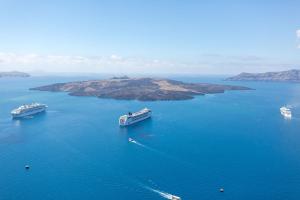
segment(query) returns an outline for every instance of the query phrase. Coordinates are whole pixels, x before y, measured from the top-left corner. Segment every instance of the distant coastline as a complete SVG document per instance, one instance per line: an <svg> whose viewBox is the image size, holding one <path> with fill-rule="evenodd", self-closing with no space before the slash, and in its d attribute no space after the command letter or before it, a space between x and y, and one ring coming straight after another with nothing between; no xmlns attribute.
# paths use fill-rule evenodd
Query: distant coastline
<svg viewBox="0 0 300 200"><path fill-rule="evenodd" d="M15 71L12 71L8 72L0 72L0 78L9 77L21 77L23 78L30 77L30 74L23 72Z"/></svg>
<svg viewBox="0 0 300 200"><path fill-rule="evenodd" d="M186 83L179 81L167 79L139 78L130 78L126 76L122 77L115 77L105 80L98 80L80 81L64 83L59 83L43 86L32 88L29 89L33 90L59 92L67 92L73 96L94 96L100 98L109 98L123 100L155 101L162 100L182 100L193 99L197 95L201 95L219 93L229 90L250 90L251 88L240 86L200 83Z"/></svg>
<svg viewBox="0 0 300 200"><path fill-rule="evenodd" d="M294 70L283 71L277 72L255 73L246 73L244 72L235 76L228 78L225 80L234 81L265 81L284 82L296 82L300 83L300 70L298 70L294 69Z"/></svg>

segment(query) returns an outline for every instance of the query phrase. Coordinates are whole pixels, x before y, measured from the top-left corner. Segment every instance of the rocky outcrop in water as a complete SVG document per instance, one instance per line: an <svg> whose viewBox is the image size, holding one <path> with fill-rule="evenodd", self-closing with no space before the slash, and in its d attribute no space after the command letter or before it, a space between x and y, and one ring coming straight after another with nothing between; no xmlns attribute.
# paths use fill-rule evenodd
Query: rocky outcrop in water
<svg viewBox="0 0 300 200"><path fill-rule="evenodd" d="M289 70L287 71L275 72L257 73L242 73L236 76L231 77L225 80L236 81L269 81L288 82L300 82L300 70Z"/></svg>
<svg viewBox="0 0 300 200"><path fill-rule="evenodd" d="M27 73L15 71L10 71L12 72L0 72L0 78L5 77L29 77L31 76Z"/></svg>
<svg viewBox="0 0 300 200"><path fill-rule="evenodd" d="M63 83L59 83L33 88L30 90L35 90L57 92L67 92L73 96L93 96L101 98L107 98L129 100L151 101L162 100L181 100L192 99L196 95L201 95L217 93L222 93L227 90L249 90L250 88L239 86L199 83L184 83L184 82L167 79L139 78L130 78L126 77L114 78L106 80L94 80Z"/></svg>

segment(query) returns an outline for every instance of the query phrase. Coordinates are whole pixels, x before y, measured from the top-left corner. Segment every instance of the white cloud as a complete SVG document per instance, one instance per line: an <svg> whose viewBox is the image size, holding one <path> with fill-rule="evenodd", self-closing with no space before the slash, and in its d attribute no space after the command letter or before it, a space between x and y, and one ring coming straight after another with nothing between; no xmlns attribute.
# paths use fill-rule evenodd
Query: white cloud
<svg viewBox="0 0 300 200"><path fill-rule="evenodd" d="M49 72L106 72L104 73L113 72L125 73L128 72L134 72L139 73L149 69L156 71L159 71L161 67L166 69L173 65L169 62L149 59L144 58L130 57L123 57L115 54L108 56L80 56L58 55L49 55L27 54L3 53L0 52L0 71L17 69L18 70L32 71L33 70L41 70Z"/></svg>
<svg viewBox="0 0 300 200"><path fill-rule="evenodd" d="M298 41L297 48L300 48L300 29L296 30L296 36L298 40L297 43Z"/></svg>
<svg viewBox="0 0 300 200"><path fill-rule="evenodd" d="M23 71L65 72L110 73L126 74L135 73L159 73L202 74L234 74L243 71L253 72L268 71L283 70L293 68L297 68L298 65L270 59L270 60L261 57L248 55L244 56L228 56L216 54L203 54L189 60L167 60L154 58L134 57L125 57L115 54L108 56L88 56L66 55L51 55L29 54L20 54L0 52L0 71L18 70Z"/></svg>
<svg viewBox="0 0 300 200"><path fill-rule="evenodd" d="M297 31L296 29L296 34L297 38L299 38L300 40L300 29L298 29Z"/></svg>
<svg viewBox="0 0 300 200"><path fill-rule="evenodd" d="M110 59L115 60L122 60L122 57L114 54L110 56Z"/></svg>

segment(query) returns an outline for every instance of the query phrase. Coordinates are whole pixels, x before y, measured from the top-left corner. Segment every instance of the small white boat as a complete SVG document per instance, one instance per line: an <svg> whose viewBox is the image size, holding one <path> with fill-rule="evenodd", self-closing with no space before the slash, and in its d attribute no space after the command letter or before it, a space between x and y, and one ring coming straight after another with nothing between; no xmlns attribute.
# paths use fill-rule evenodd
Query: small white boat
<svg viewBox="0 0 300 200"><path fill-rule="evenodd" d="M280 108L280 111L282 115L286 118L291 118L292 116L291 110L287 107L284 106Z"/></svg>
<svg viewBox="0 0 300 200"><path fill-rule="evenodd" d="M177 196L173 195L171 196L171 200L181 200L181 198Z"/></svg>
<svg viewBox="0 0 300 200"><path fill-rule="evenodd" d="M131 138L128 139L129 142L133 142L134 140Z"/></svg>

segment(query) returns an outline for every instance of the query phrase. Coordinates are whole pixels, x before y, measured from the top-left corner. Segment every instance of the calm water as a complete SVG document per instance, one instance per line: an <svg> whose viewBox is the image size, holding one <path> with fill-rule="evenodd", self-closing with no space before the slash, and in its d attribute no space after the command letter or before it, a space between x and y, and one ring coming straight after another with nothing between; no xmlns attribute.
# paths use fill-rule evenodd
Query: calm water
<svg viewBox="0 0 300 200"><path fill-rule="evenodd" d="M300 200L300 84L238 82L230 83L248 86L257 89L252 91L237 91L214 95L200 96L192 100L184 101L155 102L120 101L87 97L73 97L63 93L29 91L28 88L50 83L88 79L83 77L35 77L26 79L0 79L0 200L7 200L90 199L120 200L124 199L137 200L157 200L165 198L153 190L159 190L179 196L184 200L204 200L219 199L224 200L283 199ZM34 116L32 119L11 120L10 111L21 104L33 101L45 103L49 106L47 113ZM153 118L128 128L119 128L117 119L120 115L129 111L135 111L146 106L153 110ZM278 111L281 105L292 104L294 119L285 121ZM179 78L179 80L229 83L222 81L222 77L190 78ZM26 163L32 166L28 172L23 168ZM129 137L137 141L137 144L127 142ZM221 187L225 189L224 193L218 192Z"/></svg>

